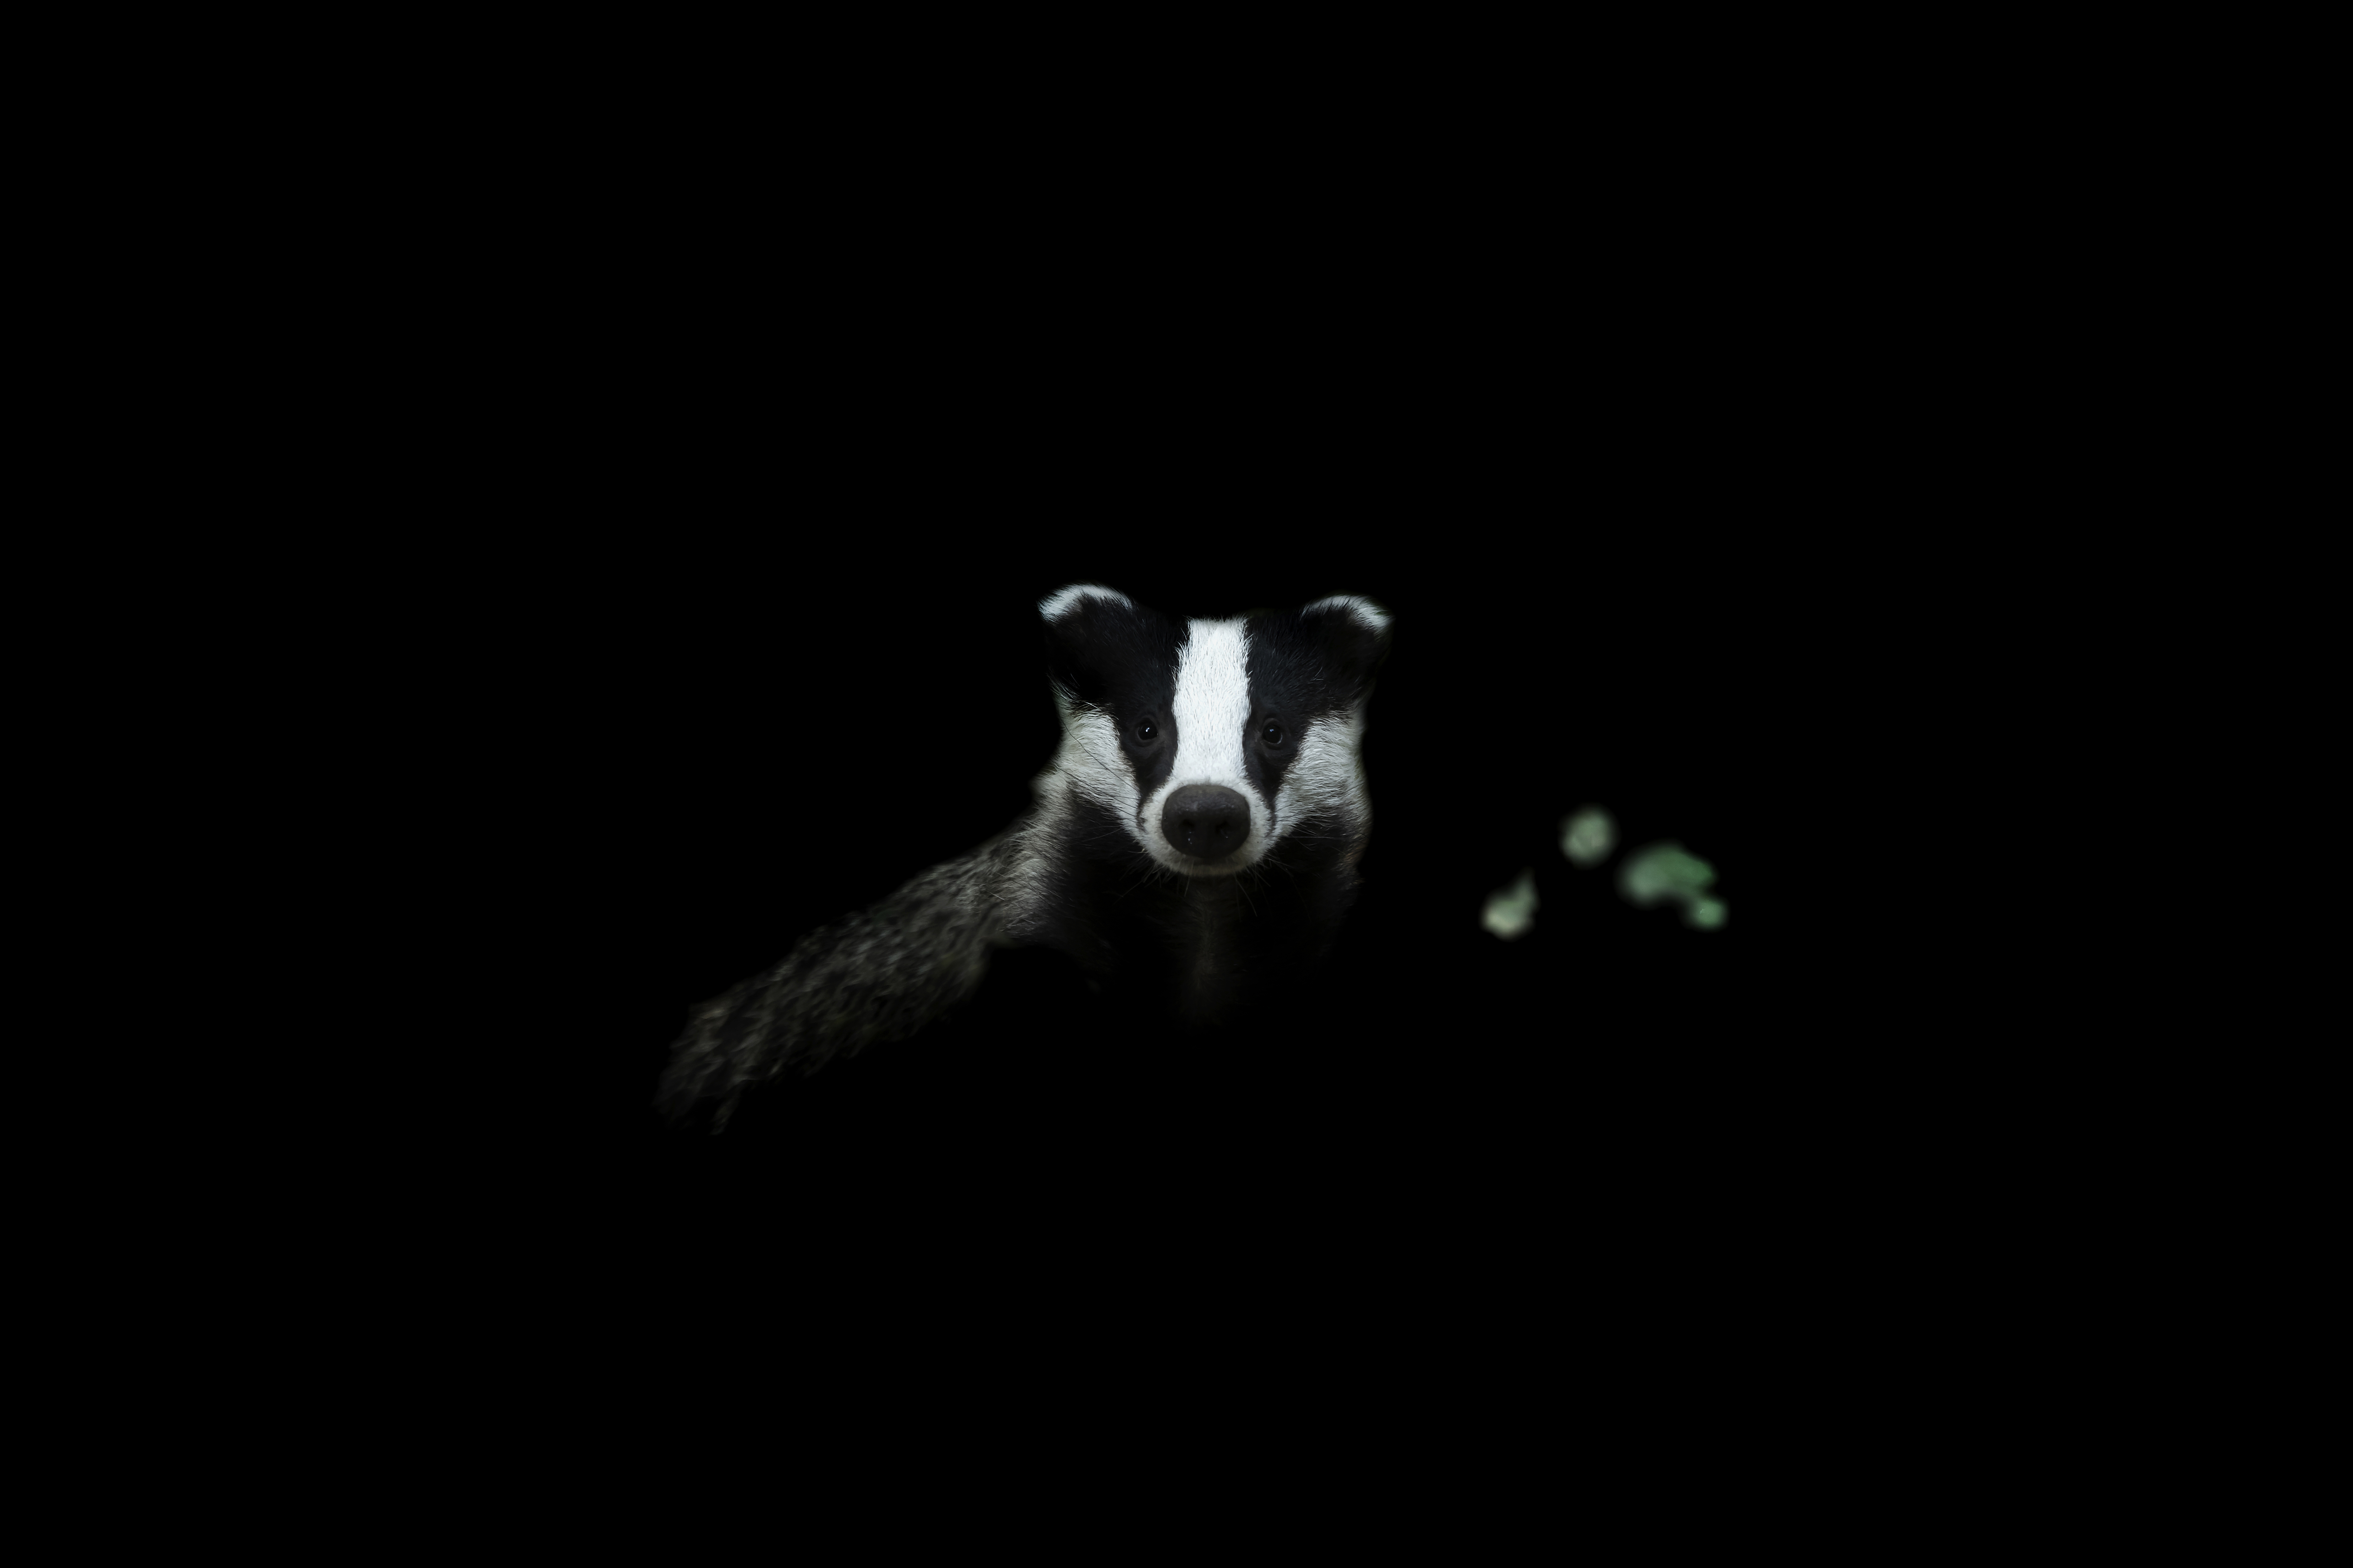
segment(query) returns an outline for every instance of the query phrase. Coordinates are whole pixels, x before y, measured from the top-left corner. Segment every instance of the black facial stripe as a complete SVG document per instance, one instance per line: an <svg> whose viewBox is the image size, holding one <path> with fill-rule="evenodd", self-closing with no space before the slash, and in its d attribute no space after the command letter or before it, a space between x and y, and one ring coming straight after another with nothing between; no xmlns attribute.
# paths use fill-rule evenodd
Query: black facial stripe
<svg viewBox="0 0 2353 1568"><path fill-rule="evenodd" d="M1262 616L1250 622L1249 663L1251 711L1242 752L1252 781L1270 804L1277 798L1282 779L1298 754L1299 742L1312 721L1335 707L1331 700L1333 683L1312 647L1286 635L1288 616ZM1281 743L1269 746L1263 735L1269 722L1282 726Z"/></svg>
<svg viewBox="0 0 2353 1568"><path fill-rule="evenodd" d="M1254 781L1271 802L1297 752L1299 742L1313 721L1345 711L1369 695L1372 678L1388 653L1388 635L1344 609L1328 609L1254 615L1249 622L1251 724L1244 752ZM1270 721L1282 724L1286 734L1282 745L1270 748L1262 741L1263 726Z"/></svg>
<svg viewBox="0 0 2353 1568"><path fill-rule="evenodd" d="M1169 776L1178 742L1173 706L1177 662L1189 637L1188 625L1137 605L1133 609L1091 597L1046 627L1050 668L1055 679L1081 703L1095 708L1110 718L1144 798ZM1156 731L1150 741L1138 740L1136 726L1148 718Z"/></svg>
<svg viewBox="0 0 2353 1568"><path fill-rule="evenodd" d="M1139 801L1148 800L1153 791L1169 776L1176 758L1179 738L1174 710L1176 668L1183 647L1189 639L1189 628L1182 622L1170 622L1173 638L1155 649L1149 658L1143 660L1112 697L1110 713L1120 729L1123 747L1136 775ZM1149 718L1155 732L1150 741L1140 741L1135 733L1141 721Z"/></svg>

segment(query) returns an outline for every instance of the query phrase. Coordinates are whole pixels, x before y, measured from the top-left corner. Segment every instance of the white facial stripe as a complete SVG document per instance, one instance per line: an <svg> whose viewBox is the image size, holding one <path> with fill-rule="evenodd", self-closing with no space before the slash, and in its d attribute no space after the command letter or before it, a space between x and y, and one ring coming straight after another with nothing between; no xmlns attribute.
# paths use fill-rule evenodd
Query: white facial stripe
<svg viewBox="0 0 2353 1568"><path fill-rule="evenodd" d="M1100 711L1079 706L1069 693L1055 683L1051 690L1062 725L1062 740L1052 760L1030 784L1038 813L1023 830L1024 850L1014 857L1001 892L1006 932L1017 942L1031 940L1050 902L1060 856L1058 834L1068 817L1071 796L1096 804L1124 824L1131 820L1136 798L1135 779L1122 751L1113 721Z"/></svg>
<svg viewBox="0 0 2353 1568"><path fill-rule="evenodd" d="M1251 717L1245 621L1193 620L1176 669L1172 711L1178 748L1167 778L1138 808L1131 824L1145 849L1166 867L1197 875L1226 875L1254 863L1265 849L1272 809L1252 785L1244 764L1245 731ZM1160 831L1160 816L1171 793L1188 784L1213 784L1233 789L1250 804L1251 831L1229 860L1210 867L1188 859L1169 846Z"/></svg>
<svg viewBox="0 0 2353 1568"><path fill-rule="evenodd" d="M1099 710L1080 707L1058 686L1053 692L1063 727L1062 742L1041 784L1058 777L1075 788L1081 795L1125 819L1134 808L1136 797L1134 775L1124 754L1112 720Z"/></svg>
<svg viewBox="0 0 2353 1568"><path fill-rule="evenodd" d="M1247 663L1247 644L1243 621L1194 620L1177 668L1173 707L1179 747L1168 787L1208 783L1243 791L1248 788L1242 750L1250 711Z"/></svg>
<svg viewBox="0 0 2353 1568"><path fill-rule="evenodd" d="M1286 827L1312 813L1325 813L1353 824L1369 825L1369 798L1361 759L1363 709L1359 706L1311 721L1296 742L1296 753L1279 790L1280 820Z"/></svg>

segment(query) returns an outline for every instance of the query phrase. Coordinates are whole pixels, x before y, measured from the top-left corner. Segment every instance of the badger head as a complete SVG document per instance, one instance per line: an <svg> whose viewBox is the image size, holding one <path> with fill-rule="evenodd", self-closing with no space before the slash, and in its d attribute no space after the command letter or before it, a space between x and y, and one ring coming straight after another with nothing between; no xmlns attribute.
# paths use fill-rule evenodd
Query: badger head
<svg viewBox="0 0 2353 1568"><path fill-rule="evenodd" d="M1138 849L1163 868L1191 877L1226 877L1257 865L1287 836L1314 822L1360 849L1371 816L1359 752L1366 703L1389 641L1388 614L1361 596L1334 595L1288 613L1262 612L1234 619L1175 620L1099 584L1063 587L1040 603L1053 691L1064 730L1060 750L1037 786L1044 798L1071 792L1114 816Z"/></svg>

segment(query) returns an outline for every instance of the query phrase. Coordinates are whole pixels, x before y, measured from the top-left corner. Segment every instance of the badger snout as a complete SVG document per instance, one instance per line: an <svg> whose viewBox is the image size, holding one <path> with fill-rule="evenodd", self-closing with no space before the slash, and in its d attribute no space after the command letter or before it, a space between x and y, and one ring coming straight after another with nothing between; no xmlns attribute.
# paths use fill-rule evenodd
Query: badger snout
<svg viewBox="0 0 2353 1568"><path fill-rule="evenodd" d="M1166 841L1178 851L1212 863L1226 859L1240 847L1250 833L1250 814L1248 802L1240 793L1221 785L1198 784L1180 787L1168 797L1162 814L1162 833Z"/></svg>

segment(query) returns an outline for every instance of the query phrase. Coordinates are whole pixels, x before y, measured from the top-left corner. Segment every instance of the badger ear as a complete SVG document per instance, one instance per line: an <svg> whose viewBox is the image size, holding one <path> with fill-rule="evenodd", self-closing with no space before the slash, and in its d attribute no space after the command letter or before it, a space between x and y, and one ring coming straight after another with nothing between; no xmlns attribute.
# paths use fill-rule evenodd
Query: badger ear
<svg viewBox="0 0 2353 1568"><path fill-rule="evenodd" d="M1345 689L1359 695L1367 688L1389 651L1391 618L1388 612L1370 599L1356 595L1331 595L1304 606L1298 612L1301 626L1318 650L1331 677Z"/></svg>
<svg viewBox="0 0 2353 1568"><path fill-rule="evenodd" d="M1039 608L1042 617L1049 626L1087 607L1090 601L1099 601L1134 611L1135 605L1123 594L1100 584L1072 584L1058 590L1039 602Z"/></svg>
<svg viewBox="0 0 2353 1568"><path fill-rule="evenodd" d="M1050 673L1057 688L1071 700L1089 706L1105 700L1114 671L1133 661L1133 653L1145 641L1148 614L1118 591L1094 584L1072 584L1048 595L1039 605Z"/></svg>

